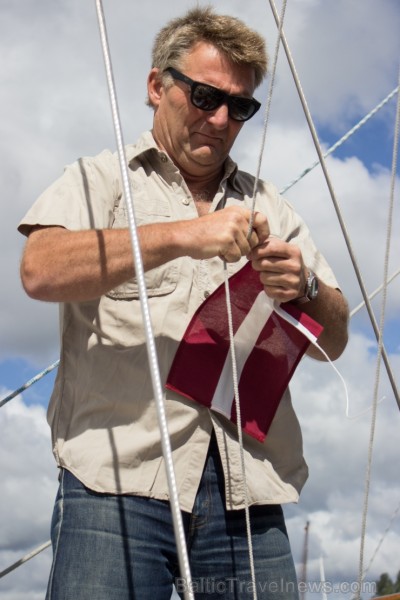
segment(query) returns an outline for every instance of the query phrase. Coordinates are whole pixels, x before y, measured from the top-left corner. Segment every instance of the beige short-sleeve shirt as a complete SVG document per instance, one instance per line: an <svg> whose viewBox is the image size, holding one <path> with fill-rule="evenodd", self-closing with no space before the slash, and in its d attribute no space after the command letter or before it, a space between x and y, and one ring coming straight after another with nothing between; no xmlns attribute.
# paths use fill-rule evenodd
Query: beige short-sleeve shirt
<svg viewBox="0 0 400 600"><path fill-rule="evenodd" d="M137 283L132 279L95 301L61 305L61 360L48 411L54 453L57 464L71 470L87 487L100 492L134 494L163 499L169 498L156 409L152 388ZM19 230L26 236L34 225L59 226L74 230L129 227L117 156L106 150L93 158L83 158L65 169L65 173L42 194L20 223ZM224 470L227 508L243 508L240 456L235 426L223 417L168 390L165 394L167 418L181 508L187 512L192 509L207 453L211 431L215 430ZM184 256L145 273L149 304L162 382L166 379L177 348L191 317L207 295L224 281L223 265L219 258L199 261ZM244 435L244 451L249 504L266 504L296 501L307 476L307 467L303 457L301 431L287 390L284 394L264 444ZM126 148L137 225L197 218L197 211L189 190L176 167L165 153L158 149L150 132L145 132L137 143ZM272 185L261 181L257 189L256 209L267 215L271 231L276 235L301 247L305 262L326 284L337 288L336 279L323 257L316 248L303 221ZM231 160L227 158L224 178L209 210L214 211L223 198L227 205L251 206L254 178L238 169ZM244 259L228 266L231 274L244 265Z"/></svg>

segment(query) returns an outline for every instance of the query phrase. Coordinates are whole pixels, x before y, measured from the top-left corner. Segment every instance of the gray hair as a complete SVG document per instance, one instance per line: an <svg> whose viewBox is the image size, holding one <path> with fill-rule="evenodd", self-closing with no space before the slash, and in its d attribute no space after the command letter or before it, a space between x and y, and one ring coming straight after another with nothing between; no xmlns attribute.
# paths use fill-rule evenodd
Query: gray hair
<svg viewBox="0 0 400 600"><path fill-rule="evenodd" d="M267 73L268 61L264 38L237 18L226 15L216 15L211 7L199 8L190 9L183 17L174 18L161 29L154 42L152 53L152 68L158 68L161 76L167 67L179 68L183 58L189 53L195 44L202 41L211 44L224 54L235 64L242 66L247 66L254 69L256 88L260 85Z"/></svg>

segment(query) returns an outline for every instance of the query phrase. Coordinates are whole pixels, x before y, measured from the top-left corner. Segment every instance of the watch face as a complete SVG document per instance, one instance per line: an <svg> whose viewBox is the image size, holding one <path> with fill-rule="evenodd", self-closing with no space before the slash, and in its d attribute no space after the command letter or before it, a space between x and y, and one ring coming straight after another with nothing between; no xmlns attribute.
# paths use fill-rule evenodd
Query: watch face
<svg viewBox="0 0 400 600"><path fill-rule="evenodd" d="M307 286L308 288L307 293L307 297L311 300L315 299L317 297L318 293L318 281L317 277L313 274L311 274Z"/></svg>

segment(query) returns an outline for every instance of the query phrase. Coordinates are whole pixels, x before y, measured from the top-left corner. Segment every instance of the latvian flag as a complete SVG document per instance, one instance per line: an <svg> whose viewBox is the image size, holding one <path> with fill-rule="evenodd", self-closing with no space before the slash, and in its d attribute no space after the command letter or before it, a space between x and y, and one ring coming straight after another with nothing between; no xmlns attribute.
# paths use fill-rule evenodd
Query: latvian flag
<svg viewBox="0 0 400 600"><path fill-rule="evenodd" d="M264 440L283 394L299 362L310 342L315 342L322 331L322 327L290 302L277 306L265 293L257 272L248 263L229 279L229 285L242 426L243 430L261 442ZM227 316L225 284L221 284L203 303L194 314L179 346L167 380L166 387L225 416L236 424L232 364Z"/></svg>

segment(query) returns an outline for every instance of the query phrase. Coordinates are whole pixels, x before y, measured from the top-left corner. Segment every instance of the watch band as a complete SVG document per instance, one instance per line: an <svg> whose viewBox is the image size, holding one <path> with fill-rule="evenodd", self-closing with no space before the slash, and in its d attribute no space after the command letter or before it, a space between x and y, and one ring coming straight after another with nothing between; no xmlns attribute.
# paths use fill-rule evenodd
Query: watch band
<svg viewBox="0 0 400 600"><path fill-rule="evenodd" d="M305 286L304 295L296 299L295 300L296 304L301 304L306 303L313 300L317 297L318 293L318 278L312 270L309 270Z"/></svg>

